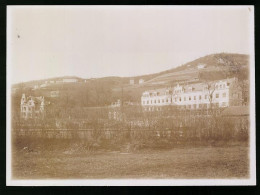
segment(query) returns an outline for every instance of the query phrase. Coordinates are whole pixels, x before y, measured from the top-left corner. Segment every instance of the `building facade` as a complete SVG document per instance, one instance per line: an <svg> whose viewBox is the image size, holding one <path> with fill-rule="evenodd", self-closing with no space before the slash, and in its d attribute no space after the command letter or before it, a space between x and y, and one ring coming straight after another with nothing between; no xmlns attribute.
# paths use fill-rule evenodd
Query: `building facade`
<svg viewBox="0 0 260 195"><path fill-rule="evenodd" d="M30 96L26 98L25 94L23 94L21 100L20 108L21 114L21 118L27 119L30 118L36 118L43 117L44 115L44 108L45 106L44 97L34 97Z"/></svg>
<svg viewBox="0 0 260 195"><path fill-rule="evenodd" d="M159 110L158 107L165 106L174 105L184 109L203 109L224 107L233 106L237 106L242 104L242 93L240 88L238 84L238 80L236 78L232 78L208 83L198 83L186 85L181 85L177 84L174 88L166 88L148 91L146 91L142 94L141 101L142 105L146 111Z"/></svg>

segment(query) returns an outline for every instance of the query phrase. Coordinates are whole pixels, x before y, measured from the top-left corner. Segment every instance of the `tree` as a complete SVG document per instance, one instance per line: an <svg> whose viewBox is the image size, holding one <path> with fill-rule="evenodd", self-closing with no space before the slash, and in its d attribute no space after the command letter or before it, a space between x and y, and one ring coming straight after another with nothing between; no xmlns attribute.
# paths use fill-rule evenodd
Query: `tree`
<svg viewBox="0 0 260 195"><path fill-rule="evenodd" d="M213 101L214 97L214 93L216 89L215 84L214 82L209 82L208 80L204 80L204 82L203 82L206 86L207 93L209 101L210 109L212 115Z"/></svg>

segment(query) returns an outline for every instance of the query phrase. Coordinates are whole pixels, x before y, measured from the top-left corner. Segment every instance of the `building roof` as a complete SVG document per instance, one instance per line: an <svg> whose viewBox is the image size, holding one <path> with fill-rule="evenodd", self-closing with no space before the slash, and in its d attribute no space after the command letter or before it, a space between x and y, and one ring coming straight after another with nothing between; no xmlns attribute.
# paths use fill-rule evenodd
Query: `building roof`
<svg viewBox="0 0 260 195"><path fill-rule="evenodd" d="M235 78L228 78L226 79L218 80L207 82L209 83L203 82L199 82L191 84L182 84L178 86L183 87L185 92L188 92L190 87L192 87L192 92L199 91L203 91L205 87L209 86L208 85L212 86L216 83L222 81L222 82L226 82L231 83L235 81ZM178 85L178 84L173 87L163 88L156 89L154 90L150 90L144 91L150 93L155 92L159 92L159 95L164 95L166 90L168 89L174 91L174 87L177 87ZM214 89L214 87L213 86L210 90Z"/></svg>
<svg viewBox="0 0 260 195"><path fill-rule="evenodd" d="M223 116L249 116L249 107L247 106L230 106L232 107L228 107L220 114Z"/></svg>
<svg viewBox="0 0 260 195"><path fill-rule="evenodd" d="M154 92L159 93L159 95L164 95L167 89L169 90L173 90L173 88L158 88L160 89L150 90L149 90L145 92L152 93Z"/></svg>
<svg viewBox="0 0 260 195"><path fill-rule="evenodd" d="M31 100L35 102L34 103L35 105L40 104L41 104L42 100L42 97L37 97L29 96L26 98L26 102L29 103L27 102Z"/></svg>
<svg viewBox="0 0 260 195"><path fill-rule="evenodd" d="M193 83L195 84L184 85L183 87L186 92L190 89L188 88L191 87L194 89L191 91L202 91L206 85L207 84L201 83Z"/></svg>

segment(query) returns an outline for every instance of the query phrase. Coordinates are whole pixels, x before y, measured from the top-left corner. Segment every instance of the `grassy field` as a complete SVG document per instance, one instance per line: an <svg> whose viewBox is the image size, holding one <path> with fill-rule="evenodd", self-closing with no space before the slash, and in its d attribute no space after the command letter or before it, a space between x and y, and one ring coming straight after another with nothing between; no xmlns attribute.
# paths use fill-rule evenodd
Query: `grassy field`
<svg viewBox="0 0 260 195"><path fill-rule="evenodd" d="M71 152L65 150L61 152L53 151L46 151L28 150L25 148L21 150L13 150L13 178L16 179L73 179L115 178L113 179L122 178L147 178L151 179L174 178L245 178L249 177L249 170L248 147L238 144L233 146L221 147L216 147L178 148L167 150L146 150L128 153L116 151L80 152Z"/></svg>

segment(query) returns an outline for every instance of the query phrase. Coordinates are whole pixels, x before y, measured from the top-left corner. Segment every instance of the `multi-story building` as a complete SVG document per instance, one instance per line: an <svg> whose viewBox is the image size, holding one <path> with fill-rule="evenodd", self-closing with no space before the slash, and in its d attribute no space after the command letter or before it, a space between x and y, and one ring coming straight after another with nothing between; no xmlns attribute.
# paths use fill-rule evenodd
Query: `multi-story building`
<svg viewBox="0 0 260 195"><path fill-rule="evenodd" d="M238 81L235 77L231 79L228 79L211 82L198 83L186 85L179 85L178 83L176 87L170 88L166 88L148 91L145 91L142 95L141 100L141 104L146 111L156 110L160 110L160 106L175 105L181 108L190 109L201 109L210 108L225 107L242 104L242 94L241 89L238 85Z"/></svg>
<svg viewBox="0 0 260 195"><path fill-rule="evenodd" d="M23 94L21 100L20 109L21 107L21 117L25 119L32 118L37 118L43 116L44 116L44 105L45 107L44 97L34 97L30 96L26 98L25 94Z"/></svg>

